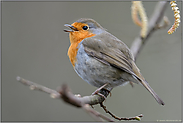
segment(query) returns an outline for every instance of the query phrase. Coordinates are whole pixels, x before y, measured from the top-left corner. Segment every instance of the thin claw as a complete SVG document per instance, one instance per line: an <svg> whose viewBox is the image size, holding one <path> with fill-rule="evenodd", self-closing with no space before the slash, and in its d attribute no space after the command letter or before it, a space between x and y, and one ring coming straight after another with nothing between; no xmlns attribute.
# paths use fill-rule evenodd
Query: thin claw
<svg viewBox="0 0 183 123"><path fill-rule="evenodd" d="M93 108L94 109L93 105L89 105Z"/></svg>
<svg viewBox="0 0 183 123"><path fill-rule="evenodd" d="M134 84L131 82L129 82L132 88L134 87Z"/></svg>
<svg viewBox="0 0 183 123"><path fill-rule="evenodd" d="M100 90L104 88L108 83L105 84L99 88L95 90L92 94L93 95L98 94Z"/></svg>
<svg viewBox="0 0 183 123"><path fill-rule="evenodd" d="M92 94L93 95L97 94L98 95L103 97L105 101L106 99L106 97L102 94L98 92L105 87L108 83L105 84L99 88L95 90ZM110 94L111 96L111 93Z"/></svg>
<svg viewBox="0 0 183 123"><path fill-rule="evenodd" d="M112 95L112 94L113 93L109 92L111 98Z"/></svg>
<svg viewBox="0 0 183 123"><path fill-rule="evenodd" d="M102 96L106 101L106 98L103 94L99 93L96 94L100 96Z"/></svg>

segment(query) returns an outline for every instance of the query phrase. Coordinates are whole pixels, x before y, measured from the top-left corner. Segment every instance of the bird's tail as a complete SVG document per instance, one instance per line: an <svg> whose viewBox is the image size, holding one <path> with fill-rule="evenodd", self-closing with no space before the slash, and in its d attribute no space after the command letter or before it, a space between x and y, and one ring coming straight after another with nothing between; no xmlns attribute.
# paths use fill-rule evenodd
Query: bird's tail
<svg viewBox="0 0 183 123"><path fill-rule="evenodd" d="M151 94L160 105L164 105L165 104L155 92L145 80L141 80L140 82Z"/></svg>
<svg viewBox="0 0 183 123"><path fill-rule="evenodd" d="M135 76L139 81L151 94L160 105L164 105L165 104L155 92L150 86L148 83L149 82L146 82L144 78L140 72L140 71L134 62L131 63L133 63L132 66L133 70L135 74Z"/></svg>

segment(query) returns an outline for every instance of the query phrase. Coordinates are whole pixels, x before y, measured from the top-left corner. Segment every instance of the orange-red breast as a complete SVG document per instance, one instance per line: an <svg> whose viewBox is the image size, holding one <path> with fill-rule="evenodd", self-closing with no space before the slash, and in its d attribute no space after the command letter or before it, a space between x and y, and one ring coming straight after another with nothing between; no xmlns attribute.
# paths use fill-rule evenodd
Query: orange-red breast
<svg viewBox="0 0 183 123"><path fill-rule="evenodd" d="M120 40L108 32L98 23L95 20L87 18L82 18L70 25L68 24L63 25L70 28L70 30L65 29L64 31L69 33L70 42L71 44L68 51L68 55L71 62L77 74L84 80L90 84L99 88L105 84L108 83L104 88L110 91L115 87L126 83L130 81L136 83L140 83L149 91L159 104L164 105L164 103L159 97L145 80L140 71L134 62L134 58L129 48Z"/></svg>

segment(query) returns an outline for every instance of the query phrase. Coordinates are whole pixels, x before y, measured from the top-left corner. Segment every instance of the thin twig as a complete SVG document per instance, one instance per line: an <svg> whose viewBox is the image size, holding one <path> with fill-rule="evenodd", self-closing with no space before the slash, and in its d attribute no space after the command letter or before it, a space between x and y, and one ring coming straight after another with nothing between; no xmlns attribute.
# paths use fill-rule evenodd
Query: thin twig
<svg viewBox="0 0 183 123"><path fill-rule="evenodd" d="M94 118L100 121L103 121L99 119L96 118L99 117L105 120L110 122L114 122L115 121L103 115L95 110L91 108L90 108L88 104L85 104L83 107L83 109L87 111L87 113L89 113L93 114Z"/></svg>
<svg viewBox="0 0 183 123"><path fill-rule="evenodd" d="M31 90L38 90L44 92L45 92L51 95L51 97L55 98L59 98L60 96L60 94L56 91L46 87L33 82L22 78L18 76L16 77L17 81L18 81L24 84L29 86Z"/></svg>
<svg viewBox="0 0 183 123"><path fill-rule="evenodd" d="M114 118L121 121L122 120L136 120L140 121L143 116L142 114L138 115L138 116L126 118L127 117L121 118L116 116L111 112L108 110L107 110L106 106L103 105L103 103L100 103L100 105L104 110L105 112L109 114Z"/></svg>
<svg viewBox="0 0 183 123"><path fill-rule="evenodd" d="M159 25L161 24L157 24L157 27L156 25L155 30L158 29L162 29L167 27L170 23L170 22L167 16L164 16L163 19L163 24Z"/></svg>
<svg viewBox="0 0 183 123"><path fill-rule="evenodd" d="M63 97L67 97L69 98L73 101L73 100L77 102L81 102L83 104L87 104L94 105L99 104L99 103L104 101L104 98L98 95L94 95L86 96L82 97L76 96L70 92L70 91L67 85L62 85L60 90L57 90L60 92L57 92L57 91L46 87L42 85L40 85L36 83L25 79L18 76L17 76L16 80L30 87L31 90L38 90L44 92L45 92L51 95L52 98L59 98L61 97L66 100L68 100ZM102 94L103 94L106 98L109 93L108 91L102 89L100 92ZM72 103L73 103L73 102L69 102Z"/></svg>
<svg viewBox="0 0 183 123"><path fill-rule="evenodd" d="M131 49L131 51L134 56L135 59L135 61L138 56L140 52L143 48L143 47L148 40L149 38L157 28L156 28L157 26L160 22L164 16L163 16L166 9L167 4L168 6L168 1L162 1L158 2L158 3L155 9L154 8L154 13L152 15L150 21L149 19L148 28L147 36L144 38L143 38L140 36L137 37L133 42L130 49Z"/></svg>

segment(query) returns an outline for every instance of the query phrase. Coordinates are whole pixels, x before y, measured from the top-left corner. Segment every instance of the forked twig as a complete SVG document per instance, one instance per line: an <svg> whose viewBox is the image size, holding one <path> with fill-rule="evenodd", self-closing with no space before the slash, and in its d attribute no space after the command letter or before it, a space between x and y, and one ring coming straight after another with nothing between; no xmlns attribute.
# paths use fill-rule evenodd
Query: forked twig
<svg viewBox="0 0 183 123"><path fill-rule="evenodd" d="M37 90L50 94L52 98L62 99L65 102L74 106L83 108L84 110L92 116L98 121L103 121L102 119L106 120L107 121L112 122L113 120L101 114L88 106L90 105L88 104L93 105L100 103L98 102L103 102L104 98L98 95L94 95L81 97L74 95L70 90L66 84L62 85L58 92L49 88L46 87L42 85L40 85L31 81L24 79L18 76L17 76L16 80L30 87L31 90ZM101 90L100 93L104 94L104 96L108 95L110 93L106 92L102 92L106 90Z"/></svg>
<svg viewBox="0 0 183 123"><path fill-rule="evenodd" d="M150 19L149 20L148 25L148 29L147 34L145 38L143 38L139 35L133 42L130 49L131 49L131 51L134 56L135 60L136 60L140 52L143 48L143 47L155 30L156 31L158 28L157 27L164 16L164 13L168 4L168 1L160 1L156 6L152 15Z"/></svg>
<svg viewBox="0 0 183 123"><path fill-rule="evenodd" d="M114 118L120 121L123 120L129 120L127 121L132 120L136 120L140 121L143 116L142 114L138 115L138 116L126 118L126 117L121 118L116 116L111 112L108 110L107 110L106 106L103 105L103 103L100 103L100 105L104 110L105 112L109 114Z"/></svg>

